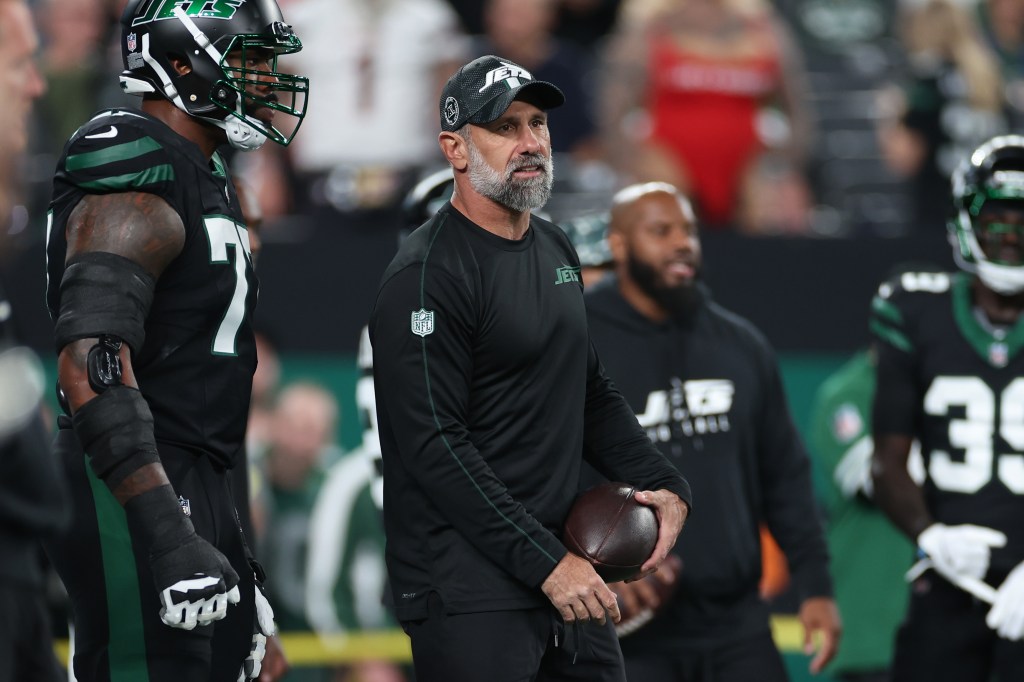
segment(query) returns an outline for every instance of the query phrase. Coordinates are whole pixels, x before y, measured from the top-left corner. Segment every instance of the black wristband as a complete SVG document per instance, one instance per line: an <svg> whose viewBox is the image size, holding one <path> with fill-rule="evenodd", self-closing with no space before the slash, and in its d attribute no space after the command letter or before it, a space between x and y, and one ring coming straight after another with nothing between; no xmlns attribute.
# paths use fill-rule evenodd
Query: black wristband
<svg viewBox="0 0 1024 682"><path fill-rule="evenodd" d="M73 414L72 425L96 473L112 491L129 474L144 465L160 461L153 432L154 421L148 405L139 390L125 386L113 386L82 406Z"/></svg>
<svg viewBox="0 0 1024 682"><path fill-rule="evenodd" d="M151 557L159 557L178 548L188 539L195 534L194 526L184 513L172 487L168 485L162 485L130 498L124 505L130 533L133 539L142 543Z"/></svg>

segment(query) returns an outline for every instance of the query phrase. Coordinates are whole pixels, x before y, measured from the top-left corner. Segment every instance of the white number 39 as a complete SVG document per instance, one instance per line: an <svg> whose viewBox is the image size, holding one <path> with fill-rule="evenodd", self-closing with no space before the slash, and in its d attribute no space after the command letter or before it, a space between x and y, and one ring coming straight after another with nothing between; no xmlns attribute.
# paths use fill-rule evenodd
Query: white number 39
<svg viewBox="0 0 1024 682"><path fill-rule="evenodd" d="M978 377L936 377L924 398L924 410L929 416L945 417L953 406L965 407L965 419L949 419L949 440L951 447L964 450L964 462L953 461L949 453L942 450L931 451L928 475L939 489L963 493L974 493L992 479L995 457L993 440L995 432L996 398L992 390ZM1014 494L1024 494L1024 455L1018 453L1024 452L1024 377L1012 381L1003 392L999 402L999 435L1016 453L999 455L995 474L1003 484Z"/></svg>

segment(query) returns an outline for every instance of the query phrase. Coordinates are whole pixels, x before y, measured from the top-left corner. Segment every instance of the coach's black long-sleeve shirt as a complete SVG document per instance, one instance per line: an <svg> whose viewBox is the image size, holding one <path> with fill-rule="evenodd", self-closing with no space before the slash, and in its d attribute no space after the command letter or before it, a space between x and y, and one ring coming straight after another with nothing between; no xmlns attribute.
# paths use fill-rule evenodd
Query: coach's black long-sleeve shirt
<svg viewBox="0 0 1024 682"><path fill-rule="evenodd" d="M652 445L627 404L605 376L589 338L577 257L565 235L555 226L534 216L524 238L514 242L485 231L446 204L433 219L412 233L386 271L369 326L374 349L374 375L384 469L386 557L398 618L425 618L427 594L436 590L450 613L536 607L547 602L539 587L566 551L558 537L578 484L583 454L604 475L648 489L668 488L690 504L689 486L680 474Z"/></svg>

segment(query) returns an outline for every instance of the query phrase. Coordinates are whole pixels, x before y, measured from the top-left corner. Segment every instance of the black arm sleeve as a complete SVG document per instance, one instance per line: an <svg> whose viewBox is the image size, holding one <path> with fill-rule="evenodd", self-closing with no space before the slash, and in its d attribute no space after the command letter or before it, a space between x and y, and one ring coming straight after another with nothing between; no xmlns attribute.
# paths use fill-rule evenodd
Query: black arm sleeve
<svg viewBox="0 0 1024 682"><path fill-rule="evenodd" d="M410 266L399 272L382 286L371 323L374 352L374 380L383 440L394 439L401 465L447 521L481 552L525 584L539 586L567 551L559 540L510 495L504 482L498 478L469 438L467 423L473 360L471 345L475 326L475 311L465 285L441 269ZM410 313L420 309L434 311L434 333L421 337L410 332Z"/></svg>
<svg viewBox="0 0 1024 682"><path fill-rule="evenodd" d="M652 443L639 424L633 411L605 373L592 341L589 345L587 391L585 410L585 454L587 461L609 480L625 482L647 490L667 489L674 493L692 509L692 497L689 484L680 472Z"/></svg>

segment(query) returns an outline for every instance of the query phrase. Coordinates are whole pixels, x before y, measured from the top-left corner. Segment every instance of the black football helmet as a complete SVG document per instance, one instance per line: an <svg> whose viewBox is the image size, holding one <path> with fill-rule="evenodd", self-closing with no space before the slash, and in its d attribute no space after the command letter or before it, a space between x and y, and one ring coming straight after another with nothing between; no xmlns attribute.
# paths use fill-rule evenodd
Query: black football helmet
<svg viewBox="0 0 1024 682"><path fill-rule="evenodd" d="M244 150L258 149L268 138L282 145L289 145L305 115L308 87L308 78L278 72L277 56L299 52L303 45L284 20L275 0L129 0L122 16L122 55L125 68L120 77L122 89L129 94L155 93L169 100L186 113L224 129L232 146ZM255 115L261 107L293 118L294 124L283 129ZM187 73L179 74L171 60L183 62L191 68ZM254 94L252 88L260 88L260 94Z"/></svg>
<svg viewBox="0 0 1024 682"><path fill-rule="evenodd" d="M452 197L454 190L454 179L451 167L446 168L433 172L423 178L408 192L403 201L402 208L406 225L410 232L427 221Z"/></svg>
<svg viewBox="0 0 1024 682"><path fill-rule="evenodd" d="M559 227L565 232L573 246L576 250L582 267L591 267L595 268L608 267L613 264L613 259L607 239L607 235L610 218L610 213L607 211L599 213L593 213L577 216L558 223Z"/></svg>
<svg viewBox="0 0 1024 682"><path fill-rule="evenodd" d="M998 293L1009 295L1024 291L1024 265L997 262L986 256L979 240L978 217L986 202L997 201L1014 205L1024 212L1024 136L1007 135L993 138L978 147L957 169L952 176L953 196L955 214L948 224L949 237L957 264L963 269L976 274L986 286Z"/></svg>

